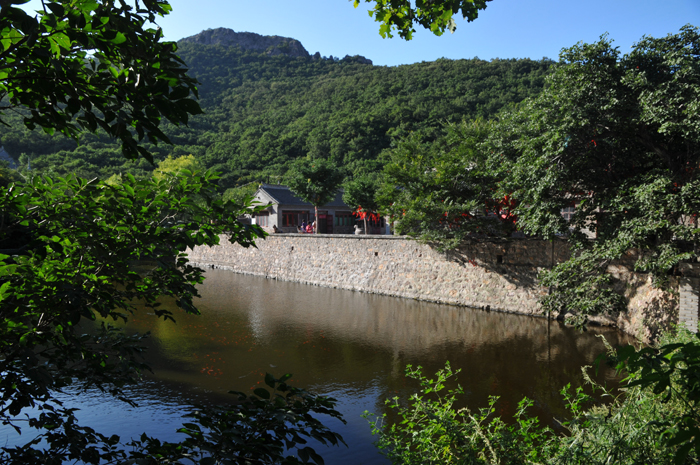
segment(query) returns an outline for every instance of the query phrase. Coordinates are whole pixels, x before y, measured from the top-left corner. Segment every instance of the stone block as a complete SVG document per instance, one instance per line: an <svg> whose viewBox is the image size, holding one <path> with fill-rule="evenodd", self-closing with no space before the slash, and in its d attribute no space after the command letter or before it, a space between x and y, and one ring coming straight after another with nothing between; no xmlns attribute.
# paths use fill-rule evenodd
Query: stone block
<svg viewBox="0 0 700 465"><path fill-rule="evenodd" d="M680 294L679 317L679 324L684 325L690 330L694 332L698 332L698 328L700 305L700 278L684 277L680 279L680 284L679 288Z"/></svg>

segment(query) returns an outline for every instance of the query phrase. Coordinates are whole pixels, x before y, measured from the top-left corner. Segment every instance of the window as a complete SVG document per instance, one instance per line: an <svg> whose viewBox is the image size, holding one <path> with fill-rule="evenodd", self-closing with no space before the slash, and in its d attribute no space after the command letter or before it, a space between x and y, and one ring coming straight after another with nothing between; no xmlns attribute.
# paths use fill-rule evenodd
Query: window
<svg viewBox="0 0 700 465"><path fill-rule="evenodd" d="M565 207L565 208L561 210L561 214L564 218L566 222L570 222L574 215L575 211L575 206L571 206L569 207Z"/></svg>
<svg viewBox="0 0 700 465"><path fill-rule="evenodd" d="M282 211L282 227L296 227L300 225L305 220L308 224L309 218L309 213L304 211Z"/></svg>
<svg viewBox="0 0 700 465"><path fill-rule="evenodd" d="M269 227L269 213L267 212L260 212L256 214L256 224L262 227Z"/></svg>
<svg viewBox="0 0 700 465"><path fill-rule="evenodd" d="M336 212L335 221L335 226L352 226L353 222L353 220L352 216L350 212Z"/></svg>

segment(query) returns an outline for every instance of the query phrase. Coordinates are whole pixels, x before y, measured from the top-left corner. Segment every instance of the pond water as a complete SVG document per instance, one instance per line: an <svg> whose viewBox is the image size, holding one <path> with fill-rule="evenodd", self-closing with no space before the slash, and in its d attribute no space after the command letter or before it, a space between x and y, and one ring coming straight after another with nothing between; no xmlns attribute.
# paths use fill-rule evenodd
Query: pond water
<svg viewBox="0 0 700 465"><path fill-rule="evenodd" d="M144 432L169 440L183 439L175 432L184 420L179 416L191 403L225 401L229 390L250 391L261 384L266 371L276 376L292 372L290 384L336 398L348 425L322 418L331 429L342 434L350 447L317 448L328 464L387 464L374 446L368 423L360 415L366 410L380 414L386 412L383 399L415 392L416 384L403 377L406 364L421 365L427 374L433 374L449 360L454 368L461 369L459 381L466 391L465 403L472 409L486 406L489 395L499 395L498 412L510 416L524 395L536 401L533 412L549 423L564 412L559 390L569 382L575 385L580 381L580 367L591 363L605 348L596 335L603 334L613 345L631 342L612 329L594 328L584 333L546 319L468 309L423 302L277 281L208 269L199 302L202 316L187 316L175 311L176 323L157 320L150 314L137 314L129 323L129 329L152 332L148 360L156 373L131 393L140 405L137 410L97 392L80 396L81 421L103 432L121 434L123 442ZM616 382L613 371L603 369L597 379L612 385ZM0 429L0 443L14 442L11 431Z"/></svg>

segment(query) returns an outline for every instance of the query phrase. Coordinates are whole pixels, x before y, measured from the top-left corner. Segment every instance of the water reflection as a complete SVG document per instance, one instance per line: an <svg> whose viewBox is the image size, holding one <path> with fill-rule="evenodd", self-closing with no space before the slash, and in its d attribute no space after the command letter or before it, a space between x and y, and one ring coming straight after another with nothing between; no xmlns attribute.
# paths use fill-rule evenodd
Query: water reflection
<svg viewBox="0 0 700 465"><path fill-rule="evenodd" d="M349 429L358 433L362 441L371 441L367 425L356 416L365 409L380 413L384 411L383 398L412 392L417 387L403 376L406 364L422 365L426 373L435 373L448 359L454 368L461 368L460 383L468 393L467 403L473 408L485 406L489 395L502 396L498 406L502 414L512 414L520 398L527 396L535 400L537 413L547 421L564 413L559 391L567 383L580 380L580 367L590 363L604 348L595 335L602 334L614 345L628 341L614 330L601 328L582 334L559 323L537 318L452 307L430 303L282 282L212 270L207 272L207 283L201 288L201 317L177 316L178 323L156 322L151 318L136 321L140 330L152 330L156 356L151 361L160 379L184 383L198 389L221 393L231 389L244 391L258 387L266 371L274 374L293 373L293 383L338 397L351 423ZM614 381L613 372L604 370L598 378L605 383Z"/></svg>
<svg viewBox="0 0 700 465"><path fill-rule="evenodd" d="M139 396L151 396L139 414L160 421L162 431L175 431L180 424L173 419L171 406L206 399L220 402L229 390L249 391L260 385L266 371L278 376L293 372L292 384L336 397L349 425L327 422L345 437L351 448L323 450L327 463L385 463L375 450L367 423L359 415L365 410L384 413L384 398L411 393L417 388L402 375L407 364L421 365L429 375L443 367L446 360L462 370L459 381L468 394L465 400L472 409L485 406L489 395L500 395L499 413L512 414L523 395L535 399L537 412L546 422L564 413L559 391L567 383L580 379L580 366L590 363L604 348L594 334L604 334L613 345L628 341L613 330L600 329L582 334L558 323L531 317L494 313L395 298L276 281L213 270L206 272L206 283L201 287L200 316L176 315L177 324L161 321L146 313L136 315L129 323L130 330L151 331L149 360L156 374L146 390L139 388ZM101 402L83 404L85 419L103 422L105 409L119 408ZM131 420L131 427L119 425L124 436L141 434L141 422ZM598 379L614 383L613 373L603 370ZM174 432L164 436L176 440Z"/></svg>

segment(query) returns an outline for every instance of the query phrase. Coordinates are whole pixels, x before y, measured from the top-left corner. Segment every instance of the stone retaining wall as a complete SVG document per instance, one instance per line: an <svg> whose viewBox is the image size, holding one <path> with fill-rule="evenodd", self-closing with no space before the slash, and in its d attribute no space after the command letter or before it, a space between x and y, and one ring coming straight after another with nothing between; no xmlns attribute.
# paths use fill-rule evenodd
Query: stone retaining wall
<svg viewBox="0 0 700 465"><path fill-rule="evenodd" d="M213 267L280 280L466 306L491 310L536 315L541 315L537 300L549 290L536 285L537 273L544 268L549 268L568 257L568 248L565 240L545 241L530 239L516 239L468 244L457 251L440 253L428 246L401 236L373 236L281 234L258 241L258 248L244 248L223 238L220 246L196 248L188 251L191 262L203 267ZM652 287L647 275L630 272L623 261L611 270L618 279L617 287L630 299L629 311L625 314L610 318L597 318L598 323L616 325L626 332L648 339L652 338L662 329L678 321L678 293L661 291ZM678 282L672 284L678 290Z"/></svg>

